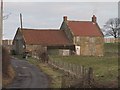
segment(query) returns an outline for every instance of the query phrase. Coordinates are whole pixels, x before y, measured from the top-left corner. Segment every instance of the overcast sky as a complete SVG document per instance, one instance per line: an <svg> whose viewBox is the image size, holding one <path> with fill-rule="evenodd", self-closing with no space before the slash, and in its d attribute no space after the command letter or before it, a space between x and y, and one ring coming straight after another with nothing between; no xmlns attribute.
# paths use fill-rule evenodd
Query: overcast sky
<svg viewBox="0 0 120 90"><path fill-rule="evenodd" d="M101 28L102 28L106 21L112 18L118 17L118 3L116 2L79 2L70 3L66 2L53 2L43 2L45 3L39 2L5 2L4 5L4 15L10 14L9 18L5 20L4 21L4 28L3 39L13 39L15 34L18 27L20 27L19 14L22 13L23 17L23 27L28 28L37 28L41 29L44 28L55 29L59 29L63 20L63 16L67 16L69 20L89 21L91 21L92 14L95 14L97 18L97 21Z"/></svg>

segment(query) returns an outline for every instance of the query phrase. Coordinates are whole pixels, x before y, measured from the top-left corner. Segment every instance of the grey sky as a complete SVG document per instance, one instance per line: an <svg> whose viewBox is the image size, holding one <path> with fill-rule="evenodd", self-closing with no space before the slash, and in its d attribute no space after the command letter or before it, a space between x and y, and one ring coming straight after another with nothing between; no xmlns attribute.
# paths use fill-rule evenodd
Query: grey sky
<svg viewBox="0 0 120 90"><path fill-rule="evenodd" d="M5 15L11 13L11 14L8 19L4 20L4 33L3 38L6 39L13 39L16 31L19 26L20 26L19 17L19 13L22 13L23 17L23 27L28 28L48 28L52 29L56 28L59 29L61 24L63 20L63 16L65 15L68 16L68 19L73 20L75 20L90 21L93 14L95 14L97 17L97 21L101 28L109 18L113 18L118 17L118 3L116 2L93 2L95 3L89 2L84 2L86 3L81 2L67 3L68 2L59 3L55 2L53 3L51 2L47 3L49 2L44 3L40 2L8 2L10 3L6 2L4 4L4 13Z"/></svg>

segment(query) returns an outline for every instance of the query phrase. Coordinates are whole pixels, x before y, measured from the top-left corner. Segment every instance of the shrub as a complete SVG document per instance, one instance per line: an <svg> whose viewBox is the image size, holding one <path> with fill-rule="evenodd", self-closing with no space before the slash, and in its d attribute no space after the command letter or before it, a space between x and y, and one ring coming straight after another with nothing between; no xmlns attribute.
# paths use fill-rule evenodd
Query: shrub
<svg viewBox="0 0 120 90"><path fill-rule="evenodd" d="M7 48L6 50L3 46L2 48L2 69L3 77L9 76L8 75L8 71L10 63L10 56L7 50Z"/></svg>

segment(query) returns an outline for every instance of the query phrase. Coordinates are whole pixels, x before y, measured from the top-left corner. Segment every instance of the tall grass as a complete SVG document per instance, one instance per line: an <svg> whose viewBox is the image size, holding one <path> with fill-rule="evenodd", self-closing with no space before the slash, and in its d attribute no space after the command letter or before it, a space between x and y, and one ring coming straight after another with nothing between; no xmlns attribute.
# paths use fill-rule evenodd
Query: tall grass
<svg viewBox="0 0 120 90"><path fill-rule="evenodd" d="M3 79L2 77L2 83L3 87L5 87L10 83L11 83L15 76L15 72L11 64L10 63L10 56L8 52L8 50L3 47L2 48L2 75Z"/></svg>
<svg viewBox="0 0 120 90"><path fill-rule="evenodd" d="M2 71L3 77L8 77L8 73L10 62L10 56L7 50L7 48L6 50L3 46L2 49Z"/></svg>
<svg viewBox="0 0 120 90"><path fill-rule="evenodd" d="M120 47L117 43L113 44L105 44L104 51L105 53L103 57L99 57L95 56L97 57L89 56L51 56L54 60L58 60L68 63L76 64L77 65L84 65L86 67L92 67L94 71L95 78L100 81L104 83L112 82L113 81L117 82L118 78L118 47Z"/></svg>

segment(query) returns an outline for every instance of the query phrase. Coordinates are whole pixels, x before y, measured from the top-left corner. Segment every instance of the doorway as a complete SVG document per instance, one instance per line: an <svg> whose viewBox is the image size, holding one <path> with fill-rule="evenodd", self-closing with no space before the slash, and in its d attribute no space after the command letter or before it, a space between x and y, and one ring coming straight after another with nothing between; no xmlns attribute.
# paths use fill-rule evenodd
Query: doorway
<svg viewBox="0 0 120 90"><path fill-rule="evenodd" d="M76 55L80 55L80 46L75 46L76 51Z"/></svg>

